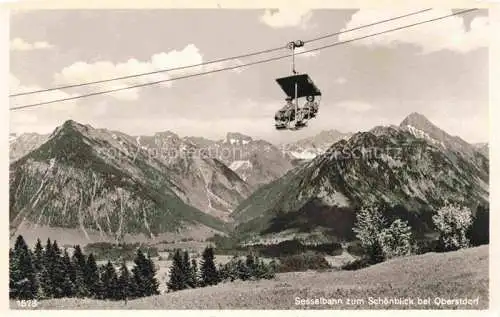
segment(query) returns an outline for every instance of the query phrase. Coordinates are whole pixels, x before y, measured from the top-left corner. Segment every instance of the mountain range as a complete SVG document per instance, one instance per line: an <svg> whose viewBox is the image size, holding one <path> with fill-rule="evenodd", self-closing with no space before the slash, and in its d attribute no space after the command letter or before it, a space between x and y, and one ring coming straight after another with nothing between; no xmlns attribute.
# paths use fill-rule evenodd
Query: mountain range
<svg viewBox="0 0 500 317"><path fill-rule="evenodd" d="M250 194L250 188L240 177L217 159L200 157L191 154L192 147L170 133L161 133L144 140L136 140L124 134L103 129L97 129L68 120L50 135L45 142L32 151L11 163L10 170L10 214L11 226L16 227L27 221L38 225L68 228L78 228L87 235L87 231L93 231L120 239L126 234L144 234L151 237L166 231L175 231L187 225L204 226L220 231L224 230L224 221L240 201Z"/></svg>
<svg viewBox="0 0 500 317"><path fill-rule="evenodd" d="M318 134L313 136L302 139L295 142L282 145L285 151L289 156L292 160L296 160L297 162L301 162L310 160L317 156L326 152L330 146L338 141L343 140L347 140L354 134L350 133L344 133L337 130L324 130Z"/></svg>
<svg viewBox="0 0 500 317"><path fill-rule="evenodd" d="M224 140L214 141L203 138L186 138L197 146L206 150L233 170L254 189L273 180L282 176L293 167L289 157L282 149L266 141L253 138L239 133L229 132Z"/></svg>
<svg viewBox="0 0 500 317"><path fill-rule="evenodd" d="M341 240L352 239L352 228L357 208L368 204L383 205L389 219L398 216L408 220L416 230L425 233L431 231L431 213L448 201L457 202L475 209L479 204L488 205L489 196L489 159L473 146L457 137L453 137L433 124L422 115L414 113L403 120L399 126L376 127L369 131L356 133L333 144L327 151L276 180L262 187L240 204L233 214L238 226L239 233L259 238L264 236L284 238L302 233L333 237Z"/></svg>
<svg viewBox="0 0 500 317"><path fill-rule="evenodd" d="M78 230L88 237L93 232L119 240L128 235L156 237L166 232L183 232L189 227L207 228L215 232L227 232L232 226L239 234L253 237L282 236L299 234L327 236L337 239L350 239L356 207L370 203L385 204L393 215L403 216L422 232L429 231L430 212L448 200L457 201L472 207L488 203L489 162L487 144L473 145L440 129L420 114L412 113L397 126L380 126L364 132L346 133L332 130L288 144L276 145L235 132L228 133L223 140L211 140L201 137L181 137L169 131L161 132L148 136L131 136L121 132L95 128L69 120L49 135L34 134L10 135L10 209L11 233L24 224Z"/></svg>

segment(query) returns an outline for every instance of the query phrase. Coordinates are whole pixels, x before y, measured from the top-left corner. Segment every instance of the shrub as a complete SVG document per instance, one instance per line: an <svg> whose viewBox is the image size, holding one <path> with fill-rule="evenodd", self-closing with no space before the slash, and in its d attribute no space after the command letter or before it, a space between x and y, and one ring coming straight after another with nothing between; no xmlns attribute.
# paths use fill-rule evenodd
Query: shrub
<svg viewBox="0 0 500 317"><path fill-rule="evenodd" d="M395 219L388 227L382 214L377 208L371 207L364 207L358 212L354 230L359 241L359 244L369 262L373 264L378 263L390 258L401 256L410 255L414 250L412 243L412 235L411 228L406 221L399 219Z"/></svg>
<svg viewBox="0 0 500 317"><path fill-rule="evenodd" d="M275 276L275 272L276 274L275 268L271 265L265 264L263 260L258 260L254 271L253 274L256 279L273 279Z"/></svg>
<svg viewBox="0 0 500 317"><path fill-rule="evenodd" d="M444 252L444 251L438 240L422 239L424 240L419 240L416 244L415 249L415 253L418 254L424 254L430 252Z"/></svg>
<svg viewBox="0 0 500 317"><path fill-rule="evenodd" d="M274 261L269 264L264 263L264 261L256 256L248 254L244 262L240 257L234 256L229 262L224 265L219 266L220 277L222 281L233 281L237 279L245 280L249 280L270 279L274 278L277 268Z"/></svg>
<svg viewBox="0 0 500 317"><path fill-rule="evenodd" d="M318 254L309 252L301 254L282 257L279 259L280 265L279 263L278 270L280 272L291 272L311 270L320 270L327 269L331 268L331 267L324 257Z"/></svg>
<svg viewBox="0 0 500 317"><path fill-rule="evenodd" d="M326 254L331 256L335 256L340 255L343 253L342 245L340 243L334 242L332 243L325 243L309 246L308 245L308 249L310 249L319 253Z"/></svg>
<svg viewBox="0 0 500 317"><path fill-rule="evenodd" d="M142 245L138 243L118 243L118 244L106 242L97 242L95 243L91 243L86 245L84 249L86 253L93 253L97 261L103 260L107 260L116 261L120 262L124 260L126 261L130 261L134 259L137 251L139 249L145 254L147 254L152 257L159 256L157 247Z"/></svg>
<svg viewBox="0 0 500 317"><path fill-rule="evenodd" d="M370 261L366 258L361 258L343 265L341 268L343 270L358 270L360 269L365 268L371 265Z"/></svg>
<svg viewBox="0 0 500 317"><path fill-rule="evenodd" d="M234 256L230 261L223 265L219 265L219 271L220 277L222 281L231 281L231 282L239 278L237 268L238 261L238 257Z"/></svg>
<svg viewBox="0 0 500 317"><path fill-rule="evenodd" d="M412 242L412 235L411 228L409 227L407 222L399 219L396 219L388 228L384 228L380 234L379 238L383 253L385 258L388 259L395 257L410 255L413 249Z"/></svg>
<svg viewBox="0 0 500 317"><path fill-rule="evenodd" d="M432 218L435 226L439 234L439 242L444 250L451 251L469 247L470 243L467 234L472 223L471 210L468 208L446 203L442 208L440 208Z"/></svg>
<svg viewBox="0 0 500 317"><path fill-rule="evenodd" d="M348 253L353 255L356 256L364 256L365 254L365 252L362 245L360 241L354 241L348 245L347 249Z"/></svg>
<svg viewBox="0 0 500 317"><path fill-rule="evenodd" d="M376 207L368 206L360 209L356 216L356 222L353 231L356 235L356 237L360 242L361 246L369 260L373 263L383 262L384 258L383 249L380 242L380 234L385 226L386 222L381 212Z"/></svg>

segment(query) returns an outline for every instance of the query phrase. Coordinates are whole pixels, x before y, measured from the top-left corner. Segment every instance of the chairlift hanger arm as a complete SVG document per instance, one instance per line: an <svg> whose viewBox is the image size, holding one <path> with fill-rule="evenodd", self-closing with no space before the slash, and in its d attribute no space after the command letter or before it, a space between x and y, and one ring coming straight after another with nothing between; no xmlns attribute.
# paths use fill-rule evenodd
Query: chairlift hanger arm
<svg viewBox="0 0 500 317"><path fill-rule="evenodd" d="M295 69L295 48L299 47L303 47L305 43L301 40L295 40L297 41L292 41L287 44L287 48L288 48L292 50L292 74L297 74L296 70Z"/></svg>

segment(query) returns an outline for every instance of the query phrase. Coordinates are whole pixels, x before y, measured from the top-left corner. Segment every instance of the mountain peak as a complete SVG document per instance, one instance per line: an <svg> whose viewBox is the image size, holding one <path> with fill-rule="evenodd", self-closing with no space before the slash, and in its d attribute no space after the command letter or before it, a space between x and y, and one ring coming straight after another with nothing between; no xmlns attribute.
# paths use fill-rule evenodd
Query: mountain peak
<svg viewBox="0 0 500 317"><path fill-rule="evenodd" d="M333 136L336 137L343 134L343 133L335 129L330 129L332 130L323 130L316 136L320 138L325 137L329 137Z"/></svg>
<svg viewBox="0 0 500 317"><path fill-rule="evenodd" d="M229 132L226 134L226 138L225 142L232 144L246 144L252 141L253 141L252 137L248 136L238 132Z"/></svg>
<svg viewBox="0 0 500 317"><path fill-rule="evenodd" d="M170 137L174 138L179 139L179 137L176 133L166 130L167 131L158 132L154 134L154 136L159 137L166 137L166 138Z"/></svg>
<svg viewBox="0 0 500 317"><path fill-rule="evenodd" d="M68 125L78 125L80 124L76 121L71 119L66 120L63 124L63 126Z"/></svg>
<svg viewBox="0 0 500 317"><path fill-rule="evenodd" d="M51 137L58 135L64 134L81 133L88 132L90 129L94 129L89 125L84 125L75 121L70 119L71 120L66 120L63 124L55 129L51 135Z"/></svg>
<svg viewBox="0 0 500 317"><path fill-rule="evenodd" d="M426 126L433 125L428 118L427 118L422 114L415 112L414 112L410 114L401 122L400 126L404 127L409 125L419 127L424 125Z"/></svg>
<svg viewBox="0 0 500 317"><path fill-rule="evenodd" d="M92 128L91 126L87 124L85 125L74 120L70 119L68 120L67 120L61 125L64 127L68 127L80 129L85 129Z"/></svg>
<svg viewBox="0 0 500 317"><path fill-rule="evenodd" d="M449 148L468 156L474 155L474 153L478 151L471 145L459 137L457 136L452 136L434 124L421 114L415 112L412 113L403 120L400 125L401 128L408 131L416 137L423 138L436 145Z"/></svg>
<svg viewBox="0 0 500 317"><path fill-rule="evenodd" d="M407 130L414 135L420 138L424 138L432 143L444 145L452 140L453 138L443 130L438 127L429 120L423 115L419 113L414 112L409 115L401 122L400 127Z"/></svg>

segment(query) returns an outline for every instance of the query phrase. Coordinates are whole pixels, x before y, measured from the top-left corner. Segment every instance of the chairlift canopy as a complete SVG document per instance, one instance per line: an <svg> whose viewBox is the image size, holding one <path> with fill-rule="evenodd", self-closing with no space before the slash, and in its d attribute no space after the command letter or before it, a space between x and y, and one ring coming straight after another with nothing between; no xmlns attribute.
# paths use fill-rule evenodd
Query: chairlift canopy
<svg viewBox="0 0 500 317"><path fill-rule="evenodd" d="M308 74L299 74L275 79L287 96L293 99L295 98L295 85L297 82L297 98L309 96L321 96L321 92L316 86L311 79Z"/></svg>

